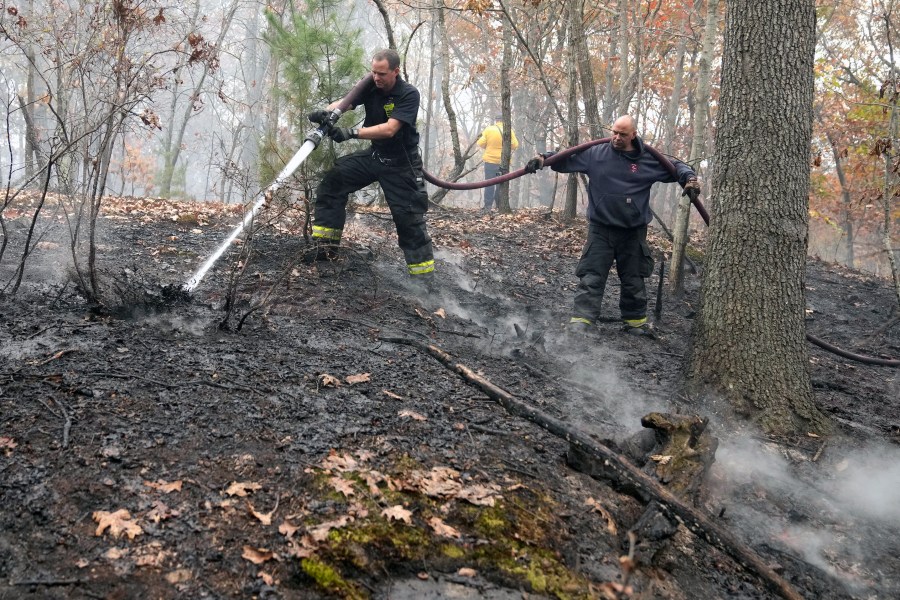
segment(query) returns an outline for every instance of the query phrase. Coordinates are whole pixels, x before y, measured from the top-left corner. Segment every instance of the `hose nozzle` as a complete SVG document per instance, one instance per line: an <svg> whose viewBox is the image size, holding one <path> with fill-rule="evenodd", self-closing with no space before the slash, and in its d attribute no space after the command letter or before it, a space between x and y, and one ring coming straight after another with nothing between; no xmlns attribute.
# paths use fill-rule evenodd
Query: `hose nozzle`
<svg viewBox="0 0 900 600"><path fill-rule="evenodd" d="M304 141L311 141L317 146L333 127L339 119L342 114L341 109L336 109L327 112L321 120L319 120L319 127L309 131Z"/></svg>

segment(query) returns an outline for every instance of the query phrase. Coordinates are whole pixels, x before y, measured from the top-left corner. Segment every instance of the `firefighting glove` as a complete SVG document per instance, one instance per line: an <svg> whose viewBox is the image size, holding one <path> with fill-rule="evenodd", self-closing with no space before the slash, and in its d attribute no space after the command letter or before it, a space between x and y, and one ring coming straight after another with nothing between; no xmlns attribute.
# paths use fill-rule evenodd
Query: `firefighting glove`
<svg viewBox="0 0 900 600"><path fill-rule="evenodd" d="M333 128L329 133L329 135L333 141L340 143L352 139L358 138L359 132L359 128L348 128L342 127L340 128Z"/></svg>
<svg viewBox="0 0 900 600"><path fill-rule="evenodd" d="M320 124L324 123L328 119L330 115L330 111L323 109L318 109L313 111L308 114L308 121L315 123Z"/></svg>
<svg viewBox="0 0 900 600"><path fill-rule="evenodd" d="M696 178L691 178L685 183L683 190L683 195L699 195L701 190L699 182Z"/></svg>
<svg viewBox="0 0 900 600"><path fill-rule="evenodd" d="M536 156L528 161L525 166L524 169L526 173L534 173L539 170L543 168L543 160L544 160L542 156Z"/></svg>
<svg viewBox="0 0 900 600"><path fill-rule="evenodd" d="M556 152L544 152L533 158L526 163L525 170L526 173L534 173L538 170L542 169L544 164L544 160L556 154Z"/></svg>

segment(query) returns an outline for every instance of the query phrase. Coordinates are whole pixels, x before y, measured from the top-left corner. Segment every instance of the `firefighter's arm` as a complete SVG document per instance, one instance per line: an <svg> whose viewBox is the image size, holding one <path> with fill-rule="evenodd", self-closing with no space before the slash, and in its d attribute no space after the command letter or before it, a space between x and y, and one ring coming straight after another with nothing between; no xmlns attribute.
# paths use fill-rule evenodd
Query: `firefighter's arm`
<svg viewBox="0 0 900 600"><path fill-rule="evenodd" d="M380 140L393 138L399 132L403 125L403 122L394 118L389 118L387 122L373 126L360 128L358 131L358 138L368 140Z"/></svg>

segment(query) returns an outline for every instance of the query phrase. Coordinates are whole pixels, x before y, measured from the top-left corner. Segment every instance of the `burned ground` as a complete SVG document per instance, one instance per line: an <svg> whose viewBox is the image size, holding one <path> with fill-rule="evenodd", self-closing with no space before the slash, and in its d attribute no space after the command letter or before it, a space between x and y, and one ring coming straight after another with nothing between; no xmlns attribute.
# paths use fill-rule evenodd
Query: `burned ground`
<svg viewBox="0 0 900 600"><path fill-rule="evenodd" d="M651 411L692 413L698 409L679 390L699 282L692 276L684 300L664 297L659 340L628 336L616 324L617 282L612 275L602 324L595 336L579 344L563 336L575 280L572 274L585 232L582 224L566 225L538 210L485 219L464 211L435 211L429 220L440 263L438 288L429 294L408 284L388 215L375 210L352 214L340 258L312 265L302 264L301 214L286 214L228 252L186 303L166 303L164 285L180 286L240 218L233 209L134 200L111 204L102 222L100 263L105 293L102 307L87 304L63 267L66 243L63 225L48 228L18 293L0 303L0 598L331 598L614 598L620 591L629 530L646 508L635 496L566 466L567 443L524 418L514 416L422 348L431 344L514 397L614 447L640 429L640 417ZM884 598L900 596L900 468L900 385L896 369L854 363L811 347L811 371L818 405L837 420L839 435L775 442L723 426L712 407L703 407L721 444L700 503L707 514L752 548L806 598ZM900 333L890 283L811 260L808 272L808 331L851 351L890 357L900 356ZM621 598L771 598L773 594L722 550L683 529L631 574ZM9 280L17 239L12 238L1 272ZM647 284L656 291L658 270Z"/></svg>

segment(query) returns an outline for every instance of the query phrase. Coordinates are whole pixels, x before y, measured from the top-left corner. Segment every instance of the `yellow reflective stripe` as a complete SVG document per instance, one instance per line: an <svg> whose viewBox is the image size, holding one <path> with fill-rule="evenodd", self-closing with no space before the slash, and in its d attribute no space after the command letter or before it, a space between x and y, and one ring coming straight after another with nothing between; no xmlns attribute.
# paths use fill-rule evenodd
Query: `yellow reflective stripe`
<svg viewBox="0 0 900 600"><path fill-rule="evenodd" d="M589 319L585 318L577 317L573 317L570 319L570 323L584 323L588 325L591 325L592 323Z"/></svg>
<svg viewBox="0 0 900 600"><path fill-rule="evenodd" d="M411 275L420 275L430 273L434 271L434 259L423 262L412 264L408 264L408 273Z"/></svg>
<svg viewBox="0 0 900 600"><path fill-rule="evenodd" d="M342 229L337 229L318 226L314 225L312 229L312 237L334 241L340 241L342 234Z"/></svg>
<svg viewBox="0 0 900 600"><path fill-rule="evenodd" d="M639 327L647 323L648 319L646 317L639 319L632 319L634 320L625 319L624 321L628 326L633 327Z"/></svg>

